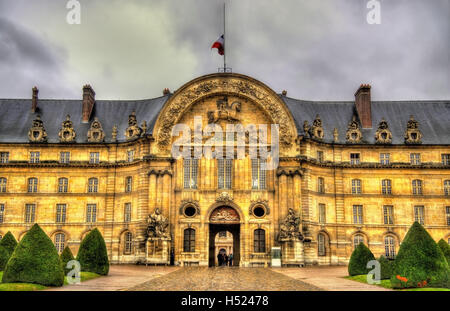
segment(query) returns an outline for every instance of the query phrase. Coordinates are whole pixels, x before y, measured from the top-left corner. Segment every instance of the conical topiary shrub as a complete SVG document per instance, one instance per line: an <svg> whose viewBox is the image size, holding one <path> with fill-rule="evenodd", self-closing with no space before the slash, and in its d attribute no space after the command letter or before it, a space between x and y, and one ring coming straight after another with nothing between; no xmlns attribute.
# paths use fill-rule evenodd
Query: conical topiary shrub
<svg viewBox="0 0 450 311"><path fill-rule="evenodd" d="M60 260L56 249L51 240L36 223L25 235L15 249L5 268L2 280L3 283L34 283L46 286L62 286L64 281L64 275Z"/></svg>
<svg viewBox="0 0 450 311"><path fill-rule="evenodd" d="M72 270L67 268L67 263L70 261L75 259L72 253L70 248L67 246L66 246L60 256L61 263L64 270L64 274L67 275L68 272Z"/></svg>
<svg viewBox="0 0 450 311"><path fill-rule="evenodd" d="M376 260L373 254L370 250L365 244L361 242L355 249L352 254L349 263L348 267L348 271L350 276L367 274L371 269L367 269L367 263L372 260Z"/></svg>
<svg viewBox="0 0 450 311"><path fill-rule="evenodd" d="M8 231L2 239L1 238L0 245L0 271L4 270L6 265L14 250L18 243L17 242L13 235Z"/></svg>
<svg viewBox="0 0 450 311"><path fill-rule="evenodd" d="M442 239L438 242L438 245L446 258L447 262L449 265L450 267L450 246L447 242Z"/></svg>
<svg viewBox="0 0 450 311"><path fill-rule="evenodd" d="M393 263L384 256L382 254L378 260L380 264L381 273L380 278L382 280L390 279L392 275L392 267Z"/></svg>
<svg viewBox="0 0 450 311"><path fill-rule="evenodd" d="M433 239L423 227L418 222L414 222L404 239L394 262L393 273L391 277L391 284L393 288L418 287L430 286L433 287L449 287L449 266L442 252Z"/></svg>
<svg viewBox="0 0 450 311"><path fill-rule="evenodd" d="M109 271L109 263L106 246L105 242L101 234L97 228L96 228L89 232L86 236L81 243L77 256L77 260L78 260L81 266L81 271L92 272L102 275L107 275Z"/></svg>

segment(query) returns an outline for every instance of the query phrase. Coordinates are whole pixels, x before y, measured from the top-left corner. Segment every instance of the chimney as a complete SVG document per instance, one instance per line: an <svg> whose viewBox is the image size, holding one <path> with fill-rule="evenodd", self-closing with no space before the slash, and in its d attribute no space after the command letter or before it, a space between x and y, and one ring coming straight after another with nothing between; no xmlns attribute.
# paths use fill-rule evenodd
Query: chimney
<svg viewBox="0 0 450 311"><path fill-rule="evenodd" d="M82 111L82 123L88 123L95 103L95 93L93 89L90 85L85 85L83 88L83 92Z"/></svg>
<svg viewBox="0 0 450 311"><path fill-rule="evenodd" d="M31 109L33 113L35 113L37 108L38 102L38 95L39 91L37 87L35 85L32 89L32 107Z"/></svg>
<svg viewBox="0 0 450 311"><path fill-rule="evenodd" d="M360 120L361 120L363 128L372 128L371 105L371 86L368 84L361 84L359 88L355 94L355 103L357 112Z"/></svg>

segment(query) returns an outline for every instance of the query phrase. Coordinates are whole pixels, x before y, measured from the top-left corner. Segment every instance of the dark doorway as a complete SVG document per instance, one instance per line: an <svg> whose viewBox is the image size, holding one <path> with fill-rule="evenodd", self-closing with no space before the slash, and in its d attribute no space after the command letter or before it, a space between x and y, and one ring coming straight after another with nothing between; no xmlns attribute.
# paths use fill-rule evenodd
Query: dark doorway
<svg viewBox="0 0 450 311"><path fill-rule="evenodd" d="M209 227L209 266L214 267L216 262L215 258L216 254L215 249L215 238L218 233L224 231L229 231L233 236L233 266L239 266L240 258L240 224L210 224Z"/></svg>

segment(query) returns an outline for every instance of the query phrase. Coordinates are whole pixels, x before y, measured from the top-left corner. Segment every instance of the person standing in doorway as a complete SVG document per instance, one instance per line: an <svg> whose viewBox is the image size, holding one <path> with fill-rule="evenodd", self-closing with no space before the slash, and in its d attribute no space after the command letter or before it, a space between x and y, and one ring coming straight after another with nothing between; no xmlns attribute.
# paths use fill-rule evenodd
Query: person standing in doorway
<svg viewBox="0 0 450 311"><path fill-rule="evenodd" d="M221 252L219 252L217 256L218 260L218 266L222 266L223 262L223 256Z"/></svg>
<svg viewBox="0 0 450 311"><path fill-rule="evenodd" d="M228 266L228 260L229 258L227 254L224 254L224 265L227 266Z"/></svg>
<svg viewBox="0 0 450 311"><path fill-rule="evenodd" d="M229 266L232 266L233 264L233 255L234 254L230 253L229 257L228 261L229 259Z"/></svg>

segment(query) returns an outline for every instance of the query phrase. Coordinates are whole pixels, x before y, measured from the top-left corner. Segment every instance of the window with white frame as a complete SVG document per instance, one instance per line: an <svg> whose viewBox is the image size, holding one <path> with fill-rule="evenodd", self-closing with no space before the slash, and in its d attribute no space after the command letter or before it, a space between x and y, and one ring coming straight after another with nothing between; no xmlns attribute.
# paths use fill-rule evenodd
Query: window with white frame
<svg viewBox="0 0 450 311"><path fill-rule="evenodd" d="M198 159L191 159L187 158L183 160L184 176L184 188L187 189L197 189L198 183Z"/></svg>
<svg viewBox="0 0 450 311"><path fill-rule="evenodd" d="M60 163L64 164L68 164L70 161L70 152L60 152Z"/></svg>
<svg viewBox="0 0 450 311"><path fill-rule="evenodd" d="M391 195L392 193L391 180L389 179L383 179L382 182L382 194L385 195Z"/></svg>
<svg viewBox="0 0 450 311"><path fill-rule="evenodd" d="M66 221L66 204L57 204L56 207L56 223L65 223Z"/></svg>
<svg viewBox="0 0 450 311"><path fill-rule="evenodd" d="M37 191L38 183L38 179L36 178L29 178L28 181L28 192L31 193L36 193Z"/></svg>
<svg viewBox="0 0 450 311"><path fill-rule="evenodd" d="M363 224L363 206L361 205L353 205L353 220L354 224Z"/></svg>
<svg viewBox="0 0 450 311"><path fill-rule="evenodd" d="M131 203L125 203L124 212L124 222L128 223L129 222L131 221L131 217L132 209Z"/></svg>
<svg viewBox="0 0 450 311"><path fill-rule="evenodd" d="M326 205L322 203L321 202L318 206L319 210L319 223L323 224L326 223Z"/></svg>
<svg viewBox="0 0 450 311"><path fill-rule="evenodd" d="M412 183L412 191L413 195L421 195L423 194L422 187L422 180L413 180Z"/></svg>
<svg viewBox="0 0 450 311"><path fill-rule="evenodd" d="M132 237L132 233L130 232L126 232L125 235L124 252L124 254L131 254L132 250L132 246L133 242Z"/></svg>
<svg viewBox="0 0 450 311"><path fill-rule="evenodd" d="M393 206L389 205L385 205L384 207L383 205L383 214L384 224L391 225L394 223L393 218Z"/></svg>
<svg viewBox="0 0 450 311"><path fill-rule="evenodd" d="M266 177L265 160L258 158L257 159L253 159L251 160L252 170L252 189L261 189L261 190L266 188Z"/></svg>
<svg viewBox="0 0 450 311"><path fill-rule="evenodd" d="M40 161L40 152L30 152L30 163L39 163Z"/></svg>
<svg viewBox="0 0 450 311"><path fill-rule="evenodd" d="M360 243L364 243L364 239L363 235L359 234L355 234L357 235L354 235L353 242L353 247L356 248Z"/></svg>
<svg viewBox="0 0 450 311"><path fill-rule="evenodd" d="M63 233L56 233L55 236L55 246L58 252L58 253L62 253L64 249L65 245L65 234Z"/></svg>
<svg viewBox="0 0 450 311"><path fill-rule="evenodd" d="M90 152L90 164L99 164L100 160L99 162L99 152Z"/></svg>
<svg viewBox="0 0 450 311"><path fill-rule="evenodd" d="M450 196L450 180L445 180L444 183L444 195L446 196ZM1 189L0 191L1 193Z"/></svg>
<svg viewBox="0 0 450 311"><path fill-rule="evenodd" d="M450 154L443 154L441 156L443 166L444 165L450 165Z"/></svg>
<svg viewBox="0 0 450 311"><path fill-rule="evenodd" d="M352 194L361 194L362 190L361 192L361 180L359 179L353 179L352 182Z"/></svg>
<svg viewBox="0 0 450 311"><path fill-rule="evenodd" d="M350 164L354 165L359 164L360 164L360 153L350 153Z"/></svg>
<svg viewBox="0 0 450 311"><path fill-rule="evenodd" d="M88 192L91 193L97 193L98 191L98 179L96 178L89 178L88 183Z"/></svg>
<svg viewBox="0 0 450 311"><path fill-rule="evenodd" d="M132 192L132 186L133 178L131 176L127 176L129 177L126 177L125 182L125 192Z"/></svg>
<svg viewBox="0 0 450 311"><path fill-rule="evenodd" d="M133 150L128 150L127 153L127 162L133 162L134 160L135 151Z"/></svg>
<svg viewBox="0 0 450 311"><path fill-rule="evenodd" d="M34 223L35 221L35 217L36 205L34 204L26 204L25 207L25 223Z"/></svg>
<svg viewBox="0 0 450 311"><path fill-rule="evenodd" d="M413 165L420 165L421 163L421 157L420 153L411 153L410 156L410 164Z"/></svg>
<svg viewBox="0 0 450 311"><path fill-rule="evenodd" d="M5 193L7 188L7 179L3 177L1 177L0 180L0 193Z"/></svg>
<svg viewBox="0 0 450 311"><path fill-rule="evenodd" d="M9 152L0 152L0 163L9 163Z"/></svg>
<svg viewBox="0 0 450 311"><path fill-rule="evenodd" d="M218 167L218 188L221 189L231 189L232 187L232 168L233 160L231 159L217 159Z"/></svg>
<svg viewBox="0 0 450 311"><path fill-rule="evenodd" d="M325 235L323 233L319 233L318 236L318 255L320 256L324 256L326 255L325 240Z"/></svg>
<svg viewBox="0 0 450 311"><path fill-rule="evenodd" d="M385 165L391 164L390 163L390 153L380 153L380 164Z"/></svg>
<svg viewBox="0 0 450 311"><path fill-rule="evenodd" d="M414 213L415 221L423 225L424 223L424 217L425 219L424 210L424 206L414 206Z"/></svg>
<svg viewBox="0 0 450 311"><path fill-rule="evenodd" d="M385 257L389 259L394 259L396 254L395 253L395 239L391 236L386 236L384 240L385 248Z"/></svg>
<svg viewBox="0 0 450 311"><path fill-rule="evenodd" d="M95 204L87 204L86 215L86 222L89 223L95 223L97 218L97 205Z"/></svg>
<svg viewBox="0 0 450 311"><path fill-rule="evenodd" d="M317 182L317 189L318 193L325 193L325 185L324 178L320 177L318 177Z"/></svg>
<svg viewBox="0 0 450 311"><path fill-rule="evenodd" d="M66 178L59 178L58 183L58 192L61 193L67 193L68 191L68 179Z"/></svg>
<svg viewBox="0 0 450 311"><path fill-rule="evenodd" d="M4 221L5 205L6 204L0 203L0 223L3 223Z"/></svg>

